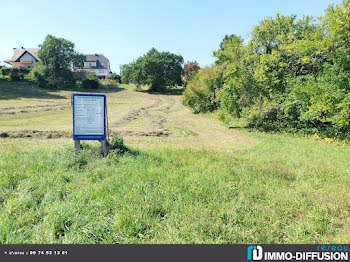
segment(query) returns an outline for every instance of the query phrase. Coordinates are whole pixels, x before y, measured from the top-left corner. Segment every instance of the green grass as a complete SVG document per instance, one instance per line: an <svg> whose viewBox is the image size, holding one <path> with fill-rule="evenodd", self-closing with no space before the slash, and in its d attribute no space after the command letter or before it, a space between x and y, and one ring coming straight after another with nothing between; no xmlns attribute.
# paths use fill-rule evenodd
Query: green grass
<svg viewBox="0 0 350 262"><path fill-rule="evenodd" d="M143 85L139 87L136 86L138 85L132 84L119 84L118 86L121 88L134 91L147 91L149 87L145 85Z"/></svg>
<svg viewBox="0 0 350 262"><path fill-rule="evenodd" d="M62 149L38 149L22 151L2 152L0 158L0 243L253 243L329 243L350 242L350 206L349 163L350 147L287 136L250 133L258 143L244 152L227 153L214 151L184 150L155 150L133 151L124 155L111 154L106 158L101 158L98 147L86 146L80 155L75 155L72 150L73 146Z"/></svg>

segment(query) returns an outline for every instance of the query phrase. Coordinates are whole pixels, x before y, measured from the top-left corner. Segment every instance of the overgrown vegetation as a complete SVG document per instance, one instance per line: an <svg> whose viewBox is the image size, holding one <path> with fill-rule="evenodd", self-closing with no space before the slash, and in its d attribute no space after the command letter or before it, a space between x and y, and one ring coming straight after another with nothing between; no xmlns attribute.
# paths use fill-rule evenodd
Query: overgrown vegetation
<svg viewBox="0 0 350 262"><path fill-rule="evenodd" d="M123 138L119 136L114 136L116 137L113 137L109 145L110 147L111 153L122 154L127 153L125 152L130 152L130 149L124 144L124 140Z"/></svg>
<svg viewBox="0 0 350 262"><path fill-rule="evenodd" d="M189 82L182 101L196 112L213 111L219 109L222 115L229 115L223 119L234 117L243 117L247 119L248 126L267 131L283 131L319 134L323 136L350 139L350 34L349 26L350 22L350 0L344 0L341 5L330 6L323 17L319 20L306 16L298 20L295 15L287 16L277 14L275 18L266 18L255 27L252 32L252 37L247 45L243 44L243 39L235 35L226 36L214 54L217 58L216 64L221 66L221 70L216 70L217 66L200 70L198 75ZM224 75L223 83L214 87L206 79L219 79Z"/></svg>
<svg viewBox="0 0 350 262"><path fill-rule="evenodd" d="M210 112L218 109L219 105L219 93L218 93L222 86L223 82L223 76L222 69L220 66L204 67L196 74L195 74L187 84L186 89L182 97L182 103L187 106L191 107L195 113L204 112Z"/></svg>
<svg viewBox="0 0 350 262"><path fill-rule="evenodd" d="M151 92L156 91L164 91L167 87L171 87L177 85L181 85L182 81L181 80L183 57L179 55L173 54L169 52L160 52L154 48L153 48L143 56L139 58L133 62L129 64L123 65L122 70L122 82L127 83L131 82L135 84L139 87L142 85L148 85L151 87L149 89Z"/></svg>

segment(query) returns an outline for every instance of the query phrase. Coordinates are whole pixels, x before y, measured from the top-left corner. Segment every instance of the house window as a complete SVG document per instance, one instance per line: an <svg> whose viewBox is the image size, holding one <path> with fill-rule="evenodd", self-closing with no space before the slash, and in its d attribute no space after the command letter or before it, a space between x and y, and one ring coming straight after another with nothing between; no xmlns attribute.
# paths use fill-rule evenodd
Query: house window
<svg viewBox="0 0 350 262"><path fill-rule="evenodd" d="M96 62L84 62L84 67L89 68L96 66Z"/></svg>

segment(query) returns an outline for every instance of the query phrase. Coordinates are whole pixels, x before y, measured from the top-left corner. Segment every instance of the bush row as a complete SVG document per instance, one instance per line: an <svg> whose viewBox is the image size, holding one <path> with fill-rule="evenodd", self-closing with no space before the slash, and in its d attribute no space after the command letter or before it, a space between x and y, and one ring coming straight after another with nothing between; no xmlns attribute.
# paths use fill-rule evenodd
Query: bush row
<svg viewBox="0 0 350 262"><path fill-rule="evenodd" d="M13 69L13 68L2 67L1 69L0 67L0 74L3 76L9 76L12 81L17 81L22 80L24 79L24 75L29 74L31 70L30 68L17 68Z"/></svg>
<svg viewBox="0 0 350 262"><path fill-rule="evenodd" d="M84 89L97 89L101 87L100 81L95 75L86 73L85 71L75 71L77 72L66 71L65 73L61 72L61 76L58 78L54 78L49 75L45 75L45 73L42 69L41 65L37 64L33 69L31 73L30 72L30 77L33 81L37 82L40 87L46 88L50 88L53 86L56 88L67 89L72 88L77 86L77 82L81 82L81 87ZM117 81L110 79L105 79L107 87L113 87L117 85ZM113 81L113 86L112 84Z"/></svg>
<svg viewBox="0 0 350 262"><path fill-rule="evenodd" d="M318 20L306 16L299 20L294 15L288 16L277 15L273 18L269 17L260 22L253 30L251 40L246 45L241 37L234 35L226 36L221 43L219 49L213 54L217 59L214 66L207 68L200 69L198 73L189 80L182 98L183 104L190 107L195 113L219 110L221 119L246 118L249 127L267 131L286 131L313 134L344 139L350 139L350 41L350 32L347 28L350 23L350 0L344 0L341 4L329 7L326 11L324 16Z"/></svg>

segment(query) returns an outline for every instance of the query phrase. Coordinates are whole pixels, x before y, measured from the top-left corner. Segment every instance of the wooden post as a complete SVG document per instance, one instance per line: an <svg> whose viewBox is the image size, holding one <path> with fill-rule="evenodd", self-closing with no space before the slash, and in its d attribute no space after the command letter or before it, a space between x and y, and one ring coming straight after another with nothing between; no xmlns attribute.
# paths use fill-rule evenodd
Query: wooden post
<svg viewBox="0 0 350 262"><path fill-rule="evenodd" d="M75 149L77 154L81 153L80 152L80 140L74 140Z"/></svg>
<svg viewBox="0 0 350 262"><path fill-rule="evenodd" d="M102 153L104 157L106 157L108 153L107 145L107 141L105 140L101 140Z"/></svg>

